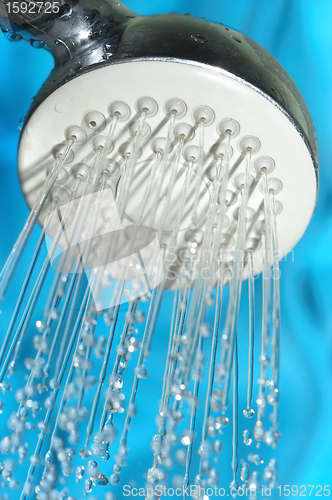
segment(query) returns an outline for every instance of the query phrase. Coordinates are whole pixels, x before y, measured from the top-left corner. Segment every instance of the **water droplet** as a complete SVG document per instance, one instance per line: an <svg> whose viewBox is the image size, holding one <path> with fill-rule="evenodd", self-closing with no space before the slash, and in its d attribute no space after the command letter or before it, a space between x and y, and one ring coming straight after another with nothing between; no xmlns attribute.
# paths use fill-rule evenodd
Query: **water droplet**
<svg viewBox="0 0 332 500"><path fill-rule="evenodd" d="M229 423L229 418L227 417L217 417L216 420L217 424L218 424L222 427L226 427Z"/></svg>
<svg viewBox="0 0 332 500"><path fill-rule="evenodd" d="M199 330L201 335L205 338L209 337L211 333L211 328L209 324L207 323L202 323Z"/></svg>
<svg viewBox="0 0 332 500"><path fill-rule="evenodd" d="M219 389L215 389L212 394L211 401L211 407L214 412L220 412L221 408L222 410L222 405L223 391ZM219 428L220 426L220 422L217 421Z"/></svg>
<svg viewBox="0 0 332 500"><path fill-rule="evenodd" d="M103 440L100 446L100 451L101 457L105 462L109 460L110 459L110 455L108 449L110 444L107 440Z"/></svg>
<svg viewBox="0 0 332 500"><path fill-rule="evenodd" d="M161 468L155 467L153 467L149 469L147 475L147 481L152 484L154 484L164 479L165 478L165 474L163 470Z"/></svg>
<svg viewBox="0 0 332 500"><path fill-rule="evenodd" d="M192 431L189 430L185 430L183 433L181 440L181 443L186 446L190 445L192 441L194 436L193 435ZM158 435L157 438L158 440Z"/></svg>
<svg viewBox="0 0 332 500"><path fill-rule="evenodd" d="M99 474L96 476L92 476L91 479L94 486L106 486L108 483L109 482L107 478L104 474Z"/></svg>
<svg viewBox="0 0 332 500"><path fill-rule="evenodd" d="M248 460L256 465L260 465L264 463L264 461L262 457L260 455L256 454L249 454L248 456Z"/></svg>
<svg viewBox="0 0 332 500"><path fill-rule="evenodd" d="M91 455L91 451L90 451L87 449L81 449L79 452L80 457L83 459L89 458Z"/></svg>
<svg viewBox="0 0 332 500"><path fill-rule="evenodd" d="M20 486L20 482L15 479L11 479L9 483L9 488L12 490L17 490Z"/></svg>
<svg viewBox="0 0 332 500"><path fill-rule="evenodd" d="M274 395L276 394L268 394L267 397L267 401L270 405L274 405L278 400L278 394Z"/></svg>
<svg viewBox="0 0 332 500"><path fill-rule="evenodd" d="M275 449L281 437L281 433L280 432L271 430L272 431L267 431L264 436L264 439L266 444L274 449Z"/></svg>
<svg viewBox="0 0 332 500"><path fill-rule="evenodd" d="M252 481L253 485L257 487L258 485L259 487L259 482L261 477L260 473L258 471L254 471L252 474Z"/></svg>
<svg viewBox="0 0 332 500"><path fill-rule="evenodd" d="M129 407L128 408L128 413L131 418L132 418L136 417L137 413L137 408L135 404L134 403L130 403Z"/></svg>
<svg viewBox="0 0 332 500"><path fill-rule="evenodd" d="M20 446L18 449L19 463L22 464L23 464L27 457L27 454L28 450L27 446ZM0 468L0 474L1 472L1 466Z"/></svg>
<svg viewBox="0 0 332 500"><path fill-rule="evenodd" d="M239 488L239 484L235 481L232 481L232 483L230 485L231 494L233 497L237 496L237 492Z"/></svg>
<svg viewBox="0 0 332 500"><path fill-rule="evenodd" d="M45 408L50 409L54 407L54 401L52 397L48 397L47 399L46 397L44 404Z"/></svg>
<svg viewBox="0 0 332 500"><path fill-rule="evenodd" d="M143 323L145 316L144 312L140 310L137 310L135 314L135 319L137 324L139 324Z"/></svg>
<svg viewBox="0 0 332 500"><path fill-rule="evenodd" d="M265 431L266 431L265 427L262 423L261 421L257 421L254 428L254 436L255 440L259 442L263 440L264 439Z"/></svg>
<svg viewBox="0 0 332 500"><path fill-rule="evenodd" d="M31 455L29 460L32 465L37 465L39 464L41 460L39 455L34 455L36 454L32 455Z"/></svg>
<svg viewBox="0 0 332 500"><path fill-rule="evenodd" d="M86 479L85 484L85 491L88 493L90 493L92 489L93 484L91 480L92 479Z"/></svg>
<svg viewBox="0 0 332 500"><path fill-rule="evenodd" d="M50 450L49 449L47 453L46 453L44 461L46 465L50 465L52 462L52 451Z"/></svg>
<svg viewBox="0 0 332 500"><path fill-rule="evenodd" d="M131 325L132 324L135 322L135 317L134 313L128 311L125 315L125 321L129 324Z"/></svg>
<svg viewBox="0 0 332 500"><path fill-rule="evenodd" d="M214 443L214 451L216 454L220 454L222 452L223 444L221 440L216 440Z"/></svg>
<svg viewBox="0 0 332 500"><path fill-rule="evenodd" d="M268 356L264 355L261 355L260 358L260 363L265 367L266 367L270 364L270 360Z"/></svg>
<svg viewBox="0 0 332 500"><path fill-rule="evenodd" d="M34 39L30 39L29 42L31 46L38 49L43 48L44 48L46 44L44 42Z"/></svg>
<svg viewBox="0 0 332 500"><path fill-rule="evenodd" d="M244 410L243 411L243 415L247 418L251 418L255 415L255 411L252 409L248 408Z"/></svg>
<svg viewBox="0 0 332 500"><path fill-rule="evenodd" d="M29 410L27 408L23 407L22 407L20 411L20 416L21 420L25 420L29 415Z"/></svg>
<svg viewBox="0 0 332 500"><path fill-rule="evenodd" d="M243 433L243 438L244 444L248 446L251 445L252 441L251 432L248 430L244 430Z"/></svg>
<svg viewBox="0 0 332 500"><path fill-rule="evenodd" d="M110 478L110 482L112 485L116 485L119 484L120 480L120 476L117 474L112 474Z"/></svg>
<svg viewBox="0 0 332 500"><path fill-rule="evenodd" d="M58 380L56 378L52 378L49 382L49 386L52 390L59 389L60 386Z"/></svg>
<svg viewBox="0 0 332 500"><path fill-rule="evenodd" d="M199 246L202 242L203 241L204 233L202 230L198 229L189 229L185 234L185 238L189 245L189 246L193 246L195 247Z"/></svg>
<svg viewBox="0 0 332 500"><path fill-rule="evenodd" d="M85 470L84 466L78 466L76 469L76 477L78 481L82 478L85 472Z"/></svg>
<svg viewBox="0 0 332 500"><path fill-rule="evenodd" d="M7 382L2 382L0 385L1 390L4 395L8 392L10 392L12 390L11 385Z"/></svg>
<svg viewBox="0 0 332 500"><path fill-rule="evenodd" d="M125 345L128 350L128 352L132 353L140 349L140 342L134 337L133 336L128 339L127 340Z"/></svg>
<svg viewBox="0 0 332 500"><path fill-rule="evenodd" d="M208 42L208 39L202 35L196 34L192 34L191 37L195 42L203 43L203 44Z"/></svg>
<svg viewBox="0 0 332 500"><path fill-rule="evenodd" d="M5 38L10 41L14 42L18 42L18 41L22 40L23 37L20 35L14 32L7 32L9 33L5 33Z"/></svg>
<svg viewBox="0 0 332 500"><path fill-rule="evenodd" d="M98 462L94 460L90 460L88 463L88 466L93 469L99 468L98 467Z"/></svg>
<svg viewBox="0 0 332 500"><path fill-rule="evenodd" d="M43 393L48 391L48 389L46 385L41 383L38 383L37 386L37 390L40 395L43 394Z"/></svg>
<svg viewBox="0 0 332 500"><path fill-rule="evenodd" d="M209 307L210 307L214 304L215 298L214 294L212 293L207 293L205 297L205 304Z"/></svg>
<svg viewBox="0 0 332 500"><path fill-rule="evenodd" d="M210 441L205 441L205 443L201 444L201 446L199 448L198 453L201 458L207 458L211 456L213 449L212 445Z"/></svg>
<svg viewBox="0 0 332 500"><path fill-rule="evenodd" d="M104 54L102 56L103 59L106 60L110 59L113 55L113 53L111 52L104 52Z"/></svg>
<svg viewBox="0 0 332 500"><path fill-rule="evenodd" d="M137 378L142 379L146 378L148 376L148 372L143 364L139 367L136 367L135 369L135 373L137 377Z"/></svg>
<svg viewBox="0 0 332 500"><path fill-rule="evenodd" d="M250 471L249 467L247 463L244 463L241 470L241 480L244 482L248 482L250 477Z"/></svg>

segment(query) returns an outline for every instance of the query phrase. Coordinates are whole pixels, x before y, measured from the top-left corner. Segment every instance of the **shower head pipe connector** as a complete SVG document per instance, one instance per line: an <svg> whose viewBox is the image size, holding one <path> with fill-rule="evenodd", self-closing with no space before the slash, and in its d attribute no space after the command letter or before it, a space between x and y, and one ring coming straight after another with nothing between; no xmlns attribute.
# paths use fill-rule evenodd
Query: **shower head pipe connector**
<svg viewBox="0 0 332 500"><path fill-rule="evenodd" d="M316 173L318 166L318 156L316 140L313 125L306 105L295 84L279 63L264 49L248 37L219 23L217 24L185 15L171 14L142 17L133 13L117 0L71 0L61 5L57 14L46 14L35 19L19 13L9 20L6 4L0 0L0 26L4 32L14 33L16 28L19 32L19 38L23 37L31 43L40 42L52 53L55 59L55 66L46 82L34 100L28 116L55 90L71 80L87 72L117 63L135 61L167 61L199 65L217 69L251 87L279 108L292 122L307 145Z"/></svg>
<svg viewBox="0 0 332 500"><path fill-rule="evenodd" d="M0 27L10 40L17 41L23 39L27 40L33 46L39 48L43 47L54 55L56 68L68 68L77 63L78 58L82 58L82 66L86 67L97 62L96 50L101 48L102 42L105 38L106 34L114 36L125 29L126 21L135 16L131 11L115 0L90 1L82 0L70 0L66 3L62 0L53 0L46 5L53 5L45 12L39 13L40 7L34 9L32 0L31 6L32 14L23 12L14 13L14 8L10 5L12 1L6 2L0 0Z"/></svg>

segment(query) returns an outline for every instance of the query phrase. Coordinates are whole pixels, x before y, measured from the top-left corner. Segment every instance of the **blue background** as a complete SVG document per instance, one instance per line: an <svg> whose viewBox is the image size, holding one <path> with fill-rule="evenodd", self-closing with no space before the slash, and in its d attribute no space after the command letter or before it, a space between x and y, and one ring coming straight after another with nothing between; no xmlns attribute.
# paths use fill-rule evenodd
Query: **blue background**
<svg viewBox="0 0 332 500"><path fill-rule="evenodd" d="M307 104L313 119L318 139L320 162L320 190L317 209L305 234L296 247L294 261L282 265L281 294L282 298L281 417L281 431L283 435L276 454L281 463L280 480L282 484L332 484L332 389L331 385L332 297L332 177L331 161L332 114L332 66L331 62L332 42L332 4L330 0L204 0L167 0L149 1L127 0L127 6L140 14L166 13L170 11L185 12L214 21L219 21L250 36L274 55L294 79ZM31 100L52 68L52 57L44 51L34 49L24 42L12 43L0 37L0 130L1 157L0 166L0 262L2 266L28 215L28 210L21 194L16 171L16 155L19 136L18 123L27 111ZM139 436L130 443L134 455L141 455L143 443L151 433L151 429L145 432L143 418ZM145 395L147 407L156 414L157 407L149 401L149 392ZM156 352L155 368L160 361ZM167 314L166 304L162 314ZM147 383L154 384L150 377ZM169 306L171 299L166 297Z"/></svg>

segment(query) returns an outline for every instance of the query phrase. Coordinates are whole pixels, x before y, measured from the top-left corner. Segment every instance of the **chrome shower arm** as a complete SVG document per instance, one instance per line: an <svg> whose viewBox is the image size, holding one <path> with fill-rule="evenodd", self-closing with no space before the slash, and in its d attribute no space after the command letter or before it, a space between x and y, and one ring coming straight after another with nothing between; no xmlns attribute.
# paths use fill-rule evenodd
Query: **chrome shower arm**
<svg viewBox="0 0 332 500"><path fill-rule="evenodd" d="M13 10L13 1L6 2L0 0L0 28L5 33L11 33L30 42L34 41L39 42L49 51L53 54L56 63L63 64L69 62L72 58L73 54L77 55L82 49L87 50L91 47L92 50L105 36L124 29L127 20L136 16L118 0L70 0L64 4L62 0L53 0L49 3L53 5L54 12L39 13L39 8L37 4L35 10L31 8L34 13L24 13L23 10L16 13L17 5L22 2L15 2L16 6ZM29 5L35 5L29 1Z"/></svg>

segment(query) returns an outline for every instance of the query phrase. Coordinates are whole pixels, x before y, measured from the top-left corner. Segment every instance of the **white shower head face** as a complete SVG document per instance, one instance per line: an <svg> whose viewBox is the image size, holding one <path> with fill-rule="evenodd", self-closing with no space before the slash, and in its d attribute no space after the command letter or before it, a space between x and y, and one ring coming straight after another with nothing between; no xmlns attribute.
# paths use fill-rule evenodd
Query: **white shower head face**
<svg viewBox="0 0 332 500"><path fill-rule="evenodd" d="M155 229L162 243L170 243L175 228L177 232L175 254L187 246L188 230L193 227L193 213L195 228L204 232L216 180L216 165L220 162L222 170L226 160L226 142L230 134L227 195L220 203L226 203L221 240L226 242L230 261L235 248L241 189L245 182L245 172L249 154L249 196L246 212L246 246L253 249L255 273L259 273L263 266L261 238L264 231L263 174L267 174L269 191L274 191L277 217L279 245L278 252L279 259L288 253L300 239L310 220L316 203L317 189L316 173L309 150L299 131L286 113L274 102L251 86L224 71L209 67L178 62L146 60L115 64L85 74L64 85L50 95L33 113L23 131L19 152L19 175L22 189L29 206L33 205L55 157L63 152L69 133L76 133L76 141L59 175L55 185L70 193L80 168L90 169L98 151L105 143L112 118L118 112L119 119L104 161L110 172L107 184L116 199L129 161L136 154L122 217L123 226L138 224ZM137 152L133 150L142 113L147 110ZM176 177L167 209L167 215L163 216L175 161ZM187 172L192 167L179 223L176 227ZM45 204L39 220L43 224L51 202ZM145 206L138 222L139 208L145 198ZM75 196L79 197L84 191L83 181ZM160 165L153 171L158 153L160 157ZM179 158L180 137L184 139ZM152 174L153 182L146 191ZM195 197L197 183L200 194Z"/></svg>

